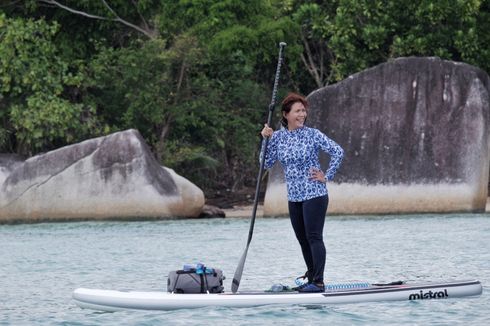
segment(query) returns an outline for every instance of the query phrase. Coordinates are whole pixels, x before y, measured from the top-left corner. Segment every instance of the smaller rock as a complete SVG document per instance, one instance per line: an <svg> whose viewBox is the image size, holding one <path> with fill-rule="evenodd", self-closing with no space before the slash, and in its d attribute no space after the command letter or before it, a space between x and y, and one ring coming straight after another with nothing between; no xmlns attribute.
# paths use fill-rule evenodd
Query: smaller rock
<svg viewBox="0 0 490 326"><path fill-rule="evenodd" d="M217 217L224 218L225 216L225 212L221 209L218 207L210 205L204 205L201 213L199 217L200 218L210 218Z"/></svg>

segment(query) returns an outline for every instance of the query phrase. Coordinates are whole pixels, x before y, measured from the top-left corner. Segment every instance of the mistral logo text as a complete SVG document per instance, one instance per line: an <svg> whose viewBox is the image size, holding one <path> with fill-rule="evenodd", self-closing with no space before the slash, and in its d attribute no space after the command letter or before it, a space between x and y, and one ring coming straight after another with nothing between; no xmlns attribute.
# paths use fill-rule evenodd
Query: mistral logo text
<svg viewBox="0 0 490 326"><path fill-rule="evenodd" d="M445 290L434 292L436 291L431 291L425 292L421 290L420 291L419 293L413 293L409 295L409 300L417 300L436 299L447 298L448 296L447 289L443 289Z"/></svg>

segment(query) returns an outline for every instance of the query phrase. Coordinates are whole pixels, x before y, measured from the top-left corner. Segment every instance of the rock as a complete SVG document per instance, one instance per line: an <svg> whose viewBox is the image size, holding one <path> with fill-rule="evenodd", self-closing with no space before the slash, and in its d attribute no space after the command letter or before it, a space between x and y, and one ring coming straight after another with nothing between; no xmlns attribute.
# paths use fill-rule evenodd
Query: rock
<svg viewBox="0 0 490 326"><path fill-rule="evenodd" d="M10 173L23 163L25 159L20 156L16 154L0 154L0 185L2 184Z"/></svg>
<svg viewBox="0 0 490 326"><path fill-rule="evenodd" d="M21 163L15 162L11 164L11 172L6 176L0 189L0 222L24 222L48 220L132 218L199 217L204 203L204 194L199 188L170 169L160 166L137 130L127 130L65 147L30 158Z"/></svg>
<svg viewBox="0 0 490 326"><path fill-rule="evenodd" d="M215 217L224 218L225 216L225 212L221 209L218 207L210 205L204 205L204 206L201 213L199 217L202 218L211 218Z"/></svg>
<svg viewBox="0 0 490 326"><path fill-rule="evenodd" d="M329 184L330 203L329 213L363 214L433 212L484 212L486 203L489 175L489 153L490 81L487 73L467 64L445 61L438 58L421 58L412 57L397 59L377 66L354 75L341 82L314 91L308 97L310 104L308 124L321 130L341 145L345 151L344 161L334 181ZM271 173L264 204L264 215L287 215L286 189L281 169L277 165ZM326 154L322 159L322 166L327 167L329 158Z"/></svg>

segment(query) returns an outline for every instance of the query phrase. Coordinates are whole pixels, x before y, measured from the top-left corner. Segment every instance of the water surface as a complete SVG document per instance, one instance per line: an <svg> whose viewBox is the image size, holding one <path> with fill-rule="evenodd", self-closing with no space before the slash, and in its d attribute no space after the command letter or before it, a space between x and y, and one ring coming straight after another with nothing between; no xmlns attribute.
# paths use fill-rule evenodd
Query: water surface
<svg viewBox="0 0 490 326"><path fill-rule="evenodd" d="M268 306L249 308L207 308L161 312L138 311L103 313L78 308L71 299L71 292L78 287L111 289L166 290L166 277L169 271L181 268L184 263L204 262L208 266L221 268L226 276L225 287L229 291L234 271L245 246L249 227L249 219L171 220L166 221L49 223L18 225L0 225L0 325L178 325L203 323L224 323L236 325L294 325L298 324L363 325L415 325L419 324L444 325L466 324L475 325L488 325L490 301L490 216L483 214L457 215L421 215L376 217L362 216L327 217L324 234L327 248L326 278L330 283L356 280L372 282L409 281L444 281L470 279L479 279L484 285L482 297L410 302L386 302L316 306ZM287 218L257 219L242 279L240 290L265 290L275 283L293 285L294 278L303 273L305 269L297 242Z"/></svg>

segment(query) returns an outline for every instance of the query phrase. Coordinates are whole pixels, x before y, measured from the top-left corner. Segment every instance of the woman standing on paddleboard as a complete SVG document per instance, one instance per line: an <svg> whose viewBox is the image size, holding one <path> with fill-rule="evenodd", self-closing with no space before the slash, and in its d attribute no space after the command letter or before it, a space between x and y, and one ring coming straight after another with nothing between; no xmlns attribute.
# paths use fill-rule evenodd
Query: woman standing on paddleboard
<svg viewBox="0 0 490 326"><path fill-rule="evenodd" d="M264 137L270 137L265 158L265 168L270 169L278 159L284 169L287 186L289 213L293 229L301 247L303 256L308 270L305 275L308 279L308 282L296 288L299 292L324 292L324 272L326 256L326 251L323 239L323 230L328 201L327 181L332 180L342 160L344 153L343 149L319 130L305 126L308 104L305 98L299 94L291 93L282 101L282 113L283 117L281 121L283 128L275 132L266 123L260 134ZM319 161L319 153L321 149L331 157L328 169L323 173Z"/></svg>

